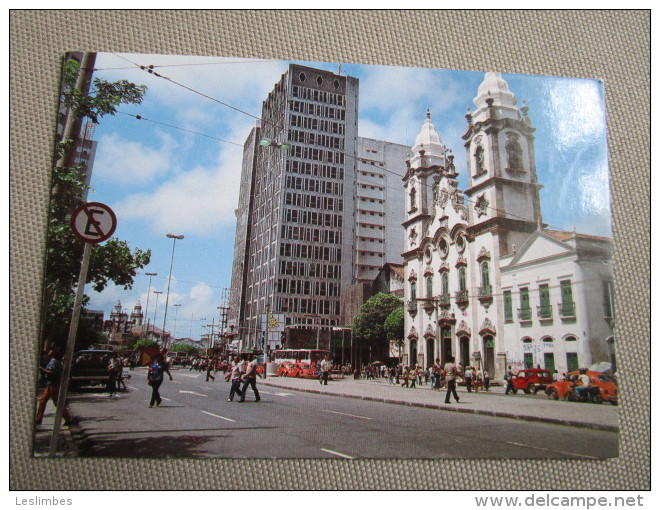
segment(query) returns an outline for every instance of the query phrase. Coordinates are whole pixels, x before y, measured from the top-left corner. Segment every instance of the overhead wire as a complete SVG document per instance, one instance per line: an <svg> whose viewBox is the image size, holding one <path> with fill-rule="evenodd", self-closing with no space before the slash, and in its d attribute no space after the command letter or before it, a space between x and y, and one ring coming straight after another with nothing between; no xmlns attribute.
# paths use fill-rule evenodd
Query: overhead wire
<svg viewBox="0 0 660 510"><path fill-rule="evenodd" d="M274 123L236 107L230 104L208 95L184 84L155 72L154 69L158 66L150 65L142 65L132 61L122 55L116 54L115 55L129 62L140 69L200 96L224 106L261 122L270 124L278 128L284 128L278 124ZM367 159L350 153L344 150L336 149L317 144L304 144L313 148L323 149L339 153L358 162L366 163ZM524 221L531 222L535 220L508 211L507 217L515 218ZM403 179L405 175L389 169L385 167L377 167L382 171ZM221 141L242 147L243 145L238 143L220 139L212 136L201 133L195 133L189 130L189 132ZM571 232L569 230L547 224L545 224L545 228L566 232ZM463 195L464 201L474 206L477 202L468 198ZM486 204L485 208L497 212L497 208ZM426 183L419 183L428 188L432 188L433 185ZM396 190L401 190L390 186L383 186L386 188ZM169 125L167 126L176 129L188 130ZM448 153L453 151L448 147ZM159 123L158 121L150 121L152 122Z"/></svg>

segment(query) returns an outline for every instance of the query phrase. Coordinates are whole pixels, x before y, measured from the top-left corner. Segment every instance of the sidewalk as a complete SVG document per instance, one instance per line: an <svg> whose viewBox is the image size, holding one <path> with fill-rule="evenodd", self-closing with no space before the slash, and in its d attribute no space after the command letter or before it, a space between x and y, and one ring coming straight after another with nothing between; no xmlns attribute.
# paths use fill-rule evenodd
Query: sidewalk
<svg viewBox="0 0 660 510"><path fill-rule="evenodd" d="M504 387L491 387L489 392L482 391L469 393L464 387L458 387L459 403L444 404L446 389L431 390L430 385L421 385L414 389L393 385L386 379L367 380L348 378L330 380L327 386L320 385L318 380L278 377L270 377L258 380L258 384L286 389L383 402L400 405L416 406L458 412L504 417L538 422L551 423L609 431L618 431L618 407L608 403L598 404L557 401L550 401L542 391L535 395L523 393L504 395Z"/></svg>
<svg viewBox="0 0 660 510"><path fill-rule="evenodd" d="M49 456L50 445L54 426L55 408L50 401L48 404L41 424L34 426L33 447L33 455L40 458ZM55 458L65 458L78 457L83 446L82 436L82 432L78 425L74 424L66 426L62 423L60 427L59 440Z"/></svg>

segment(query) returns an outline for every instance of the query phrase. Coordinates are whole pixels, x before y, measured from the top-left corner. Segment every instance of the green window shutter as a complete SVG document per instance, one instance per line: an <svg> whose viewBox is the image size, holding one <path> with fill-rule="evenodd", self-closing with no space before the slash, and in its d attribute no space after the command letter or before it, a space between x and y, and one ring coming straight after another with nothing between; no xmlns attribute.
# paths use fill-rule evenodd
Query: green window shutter
<svg viewBox="0 0 660 510"><path fill-rule="evenodd" d="M504 318L506 322L513 322L513 315L512 300L511 291L508 290L503 292L504 306Z"/></svg>
<svg viewBox="0 0 660 510"><path fill-rule="evenodd" d="M550 301L549 288L547 284L544 284L539 287L540 302L539 317L546 319L552 317L552 311Z"/></svg>
<svg viewBox="0 0 660 510"><path fill-rule="evenodd" d="M447 272L443 272L441 276L442 292L443 295L449 293L449 276Z"/></svg>

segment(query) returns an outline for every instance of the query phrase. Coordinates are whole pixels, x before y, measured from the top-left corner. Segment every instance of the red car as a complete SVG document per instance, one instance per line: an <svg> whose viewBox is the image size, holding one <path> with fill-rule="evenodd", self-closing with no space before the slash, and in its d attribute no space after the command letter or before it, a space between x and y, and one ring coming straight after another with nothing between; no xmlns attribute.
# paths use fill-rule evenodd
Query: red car
<svg viewBox="0 0 660 510"><path fill-rule="evenodd" d="M515 395L519 389L520 390L527 394L532 393L536 394L540 390L544 389L553 382L552 374L547 369L537 369L532 368L520 370L512 379L513 391Z"/></svg>
<svg viewBox="0 0 660 510"><path fill-rule="evenodd" d="M601 399L614 405L618 405L618 388L616 383L612 377L606 374L599 372L595 372L587 370L586 373L590 378L590 386L595 386L599 387L600 395ZM549 399L554 400L565 399L575 384L574 380L580 375L580 371L572 371L567 376L567 380L557 381L547 386L545 391Z"/></svg>
<svg viewBox="0 0 660 510"><path fill-rule="evenodd" d="M295 363L291 362L283 362L278 369L277 375L283 377L297 377L299 372L299 367Z"/></svg>

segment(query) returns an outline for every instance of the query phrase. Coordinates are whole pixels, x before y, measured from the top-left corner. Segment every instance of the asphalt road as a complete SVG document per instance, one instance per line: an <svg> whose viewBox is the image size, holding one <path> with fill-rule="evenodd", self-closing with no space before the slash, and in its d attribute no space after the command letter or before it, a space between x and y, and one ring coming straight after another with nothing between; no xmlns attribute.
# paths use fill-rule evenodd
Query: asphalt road
<svg viewBox="0 0 660 510"><path fill-rule="evenodd" d="M90 455L106 457L175 458L364 458L567 458L586 459L614 457L618 455L617 433L445 411L277 389L258 385L262 400L257 403L250 389L245 403L226 401L230 385L219 372L214 382L205 382L205 372L195 372L185 369L173 371L174 381L166 380L161 387L163 403L160 407L148 408L151 389L146 382L146 370L136 369L128 383L128 391L113 399L96 389L70 394L71 408L80 417Z"/></svg>

